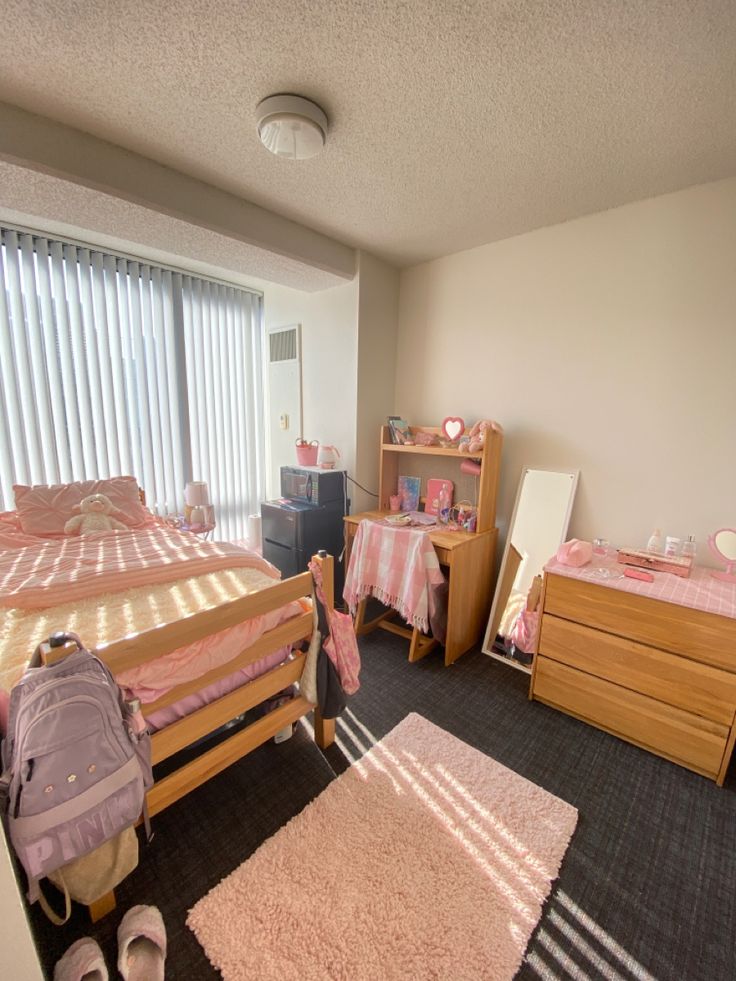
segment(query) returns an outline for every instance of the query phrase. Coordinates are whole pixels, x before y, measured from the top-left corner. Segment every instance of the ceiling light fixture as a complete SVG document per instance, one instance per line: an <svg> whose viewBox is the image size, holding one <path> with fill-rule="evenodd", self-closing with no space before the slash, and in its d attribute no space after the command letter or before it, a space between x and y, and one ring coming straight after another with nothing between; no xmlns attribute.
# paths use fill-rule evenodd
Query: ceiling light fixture
<svg viewBox="0 0 736 981"><path fill-rule="evenodd" d="M283 94L266 97L256 107L257 124L259 136L265 147L275 155L292 159L305 159L316 155L324 146L328 124L326 115L320 107L308 99L296 95Z"/></svg>

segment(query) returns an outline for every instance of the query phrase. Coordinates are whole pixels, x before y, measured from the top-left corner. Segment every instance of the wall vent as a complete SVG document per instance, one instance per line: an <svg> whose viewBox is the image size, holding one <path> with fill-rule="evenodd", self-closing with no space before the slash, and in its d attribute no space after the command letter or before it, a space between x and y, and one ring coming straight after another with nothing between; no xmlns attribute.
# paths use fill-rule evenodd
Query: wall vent
<svg viewBox="0 0 736 981"><path fill-rule="evenodd" d="M269 361L267 368L267 423L269 463L268 492L271 497L280 496L280 466L296 463L295 442L302 434L301 326L297 324L268 329L267 349Z"/></svg>
<svg viewBox="0 0 736 981"><path fill-rule="evenodd" d="M298 327L291 327L279 330L273 330L269 332L269 362L272 363L290 361L295 361L299 359L298 343Z"/></svg>

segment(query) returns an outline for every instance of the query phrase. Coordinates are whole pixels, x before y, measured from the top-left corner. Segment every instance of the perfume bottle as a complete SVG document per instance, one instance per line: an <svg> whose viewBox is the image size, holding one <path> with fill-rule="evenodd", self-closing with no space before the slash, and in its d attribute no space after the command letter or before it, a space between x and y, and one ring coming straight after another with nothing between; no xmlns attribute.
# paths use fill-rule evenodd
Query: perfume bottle
<svg viewBox="0 0 736 981"><path fill-rule="evenodd" d="M690 558L692 566L695 564L697 549L697 543L693 535L690 535L686 541L682 542L681 549L681 555L686 558Z"/></svg>
<svg viewBox="0 0 736 981"><path fill-rule="evenodd" d="M662 554L664 544L661 532L659 528L656 528L650 537L647 544L647 551L653 553Z"/></svg>

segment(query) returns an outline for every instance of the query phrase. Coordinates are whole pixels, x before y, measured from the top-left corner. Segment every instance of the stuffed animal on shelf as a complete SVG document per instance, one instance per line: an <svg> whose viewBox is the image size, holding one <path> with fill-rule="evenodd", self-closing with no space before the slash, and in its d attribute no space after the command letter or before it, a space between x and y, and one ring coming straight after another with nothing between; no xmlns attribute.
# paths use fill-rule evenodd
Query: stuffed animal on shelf
<svg viewBox="0 0 736 981"><path fill-rule="evenodd" d="M415 434L414 441L417 446L436 446L440 444L440 441L437 435L419 430Z"/></svg>
<svg viewBox="0 0 736 981"><path fill-rule="evenodd" d="M458 449L462 452L473 454L481 451L485 443L487 431L503 432L502 426L496 422L491 420L480 420L474 424L469 433L461 439Z"/></svg>
<svg viewBox="0 0 736 981"><path fill-rule="evenodd" d="M129 527L110 515L116 509L108 497L100 492L83 498L77 507L81 513L70 518L63 527L66 535L84 535L96 533L107 533L117 530L128 530Z"/></svg>

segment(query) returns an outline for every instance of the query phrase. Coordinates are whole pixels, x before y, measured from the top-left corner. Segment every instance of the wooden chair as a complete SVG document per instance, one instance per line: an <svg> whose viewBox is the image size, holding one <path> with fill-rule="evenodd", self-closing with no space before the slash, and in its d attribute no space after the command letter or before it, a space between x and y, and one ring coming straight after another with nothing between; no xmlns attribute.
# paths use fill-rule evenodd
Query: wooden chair
<svg viewBox="0 0 736 981"><path fill-rule="evenodd" d="M418 661L429 653L438 643L436 638L424 634L416 627L410 627L394 620L399 616L397 611L391 608L386 608L379 615L368 621L365 620L365 614L367 599L363 599L358 605L354 621L355 636L365 635L379 628L406 638L410 640L408 660L412 662Z"/></svg>

